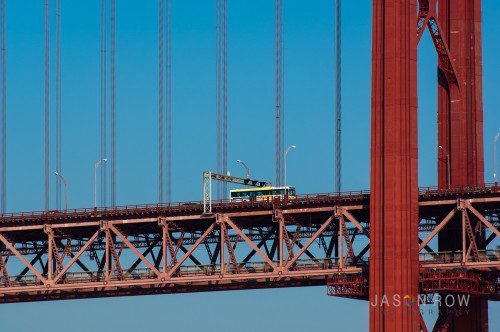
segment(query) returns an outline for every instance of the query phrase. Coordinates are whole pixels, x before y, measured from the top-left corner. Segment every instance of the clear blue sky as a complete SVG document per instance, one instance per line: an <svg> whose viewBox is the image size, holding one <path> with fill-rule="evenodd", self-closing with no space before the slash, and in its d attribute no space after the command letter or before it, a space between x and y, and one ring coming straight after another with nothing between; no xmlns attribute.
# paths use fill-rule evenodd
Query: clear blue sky
<svg viewBox="0 0 500 332"><path fill-rule="evenodd" d="M327 297L325 287L295 289L244 291L3 305L0 311L0 330L14 331L87 331L92 330L155 331L161 328L210 331L219 330L255 331L366 330L368 326L368 303ZM285 78L286 143L299 146L288 157L288 183L295 185L300 193L333 191L333 0L286 0L285 5ZM157 191L157 1L119 0L117 5L117 204L156 202ZM173 77L173 201L201 200L201 172L215 167L215 1L172 1ZM243 168L232 161L243 158L257 178L274 179L274 1L254 0L250 1L228 1L229 167L233 174L243 175ZM13 1L7 0L8 74L8 211L43 210L43 116L43 0ZM98 160L100 147L99 40L99 0L62 1L63 115L63 172L70 183L70 207L92 206L93 163ZM343 87L343 188L355 190L369 188L369 158L371 47L371 1L343 1ZM437 122L436 55L427 32L419 48L419 173L421 185L436 185ZM487 0L483 4L484 119L486 180L492 180L492 140L500 125L498 110L500 103L499 22L500 2ZM490 302L490 327L492 331L500 328L499 304Z"/></svg>

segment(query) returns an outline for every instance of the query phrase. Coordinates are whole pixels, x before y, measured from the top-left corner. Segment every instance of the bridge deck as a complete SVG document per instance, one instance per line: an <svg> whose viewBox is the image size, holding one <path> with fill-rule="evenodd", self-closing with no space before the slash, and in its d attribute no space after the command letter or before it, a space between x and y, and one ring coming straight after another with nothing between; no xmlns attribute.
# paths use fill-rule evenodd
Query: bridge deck
<svg viewBox="0 0 500 332"><path fill-rule="evenodd" d="M366 273L369 261L369 192L351 192L350 193L302 195L290 200L275 200L251 202L220 202L213 204L213 214L203 214L203 205L199 202L145 205L50 212L38 212L3 215L0 227L0 302L10 302L76 298L217 290L324 285L332 275ZM420 190L420 215L421 269L466 269L496 276L500 268L500 250L493 247L499 234L500 188L494 185L477 188L456 188L448 190L425 188ZM443 226L462 228L465 238L462 250L454 252L434 252L430 247Z"/></svg>
<svg viewBox="0 0 500 332"><path fill-rule="evenodd" d="M0 215L0 220L2 224L22 223L72 221L99 219L115 219L135 216L140 217L147 215L153 216L166 215L201 214L203 210L203 201L190 201L188 202L147 204L110 207L84 208L55 211L38 211L7 213ZM264 200L248 202L232 202L228 200L213 201L212 208L213 213L225 213L237 211L251 211L265 209L273 209L277 204L284 208L289 208L339 205L344 206L354 205L364 209L369 207L369 200L370 194L369 190L335 193L321 193L297 195L295 199L287 199L286 201ZM450 205L454 204L458 198L463 197L470 199L475 198L478 202L485 198L498 198L500 191L498 184L488 184L480 187L459 187L448 189L440 189L436 187L423 187L419 189L419 198L420 206L431 206L435 204L440 205L448 201Z"/></svg>

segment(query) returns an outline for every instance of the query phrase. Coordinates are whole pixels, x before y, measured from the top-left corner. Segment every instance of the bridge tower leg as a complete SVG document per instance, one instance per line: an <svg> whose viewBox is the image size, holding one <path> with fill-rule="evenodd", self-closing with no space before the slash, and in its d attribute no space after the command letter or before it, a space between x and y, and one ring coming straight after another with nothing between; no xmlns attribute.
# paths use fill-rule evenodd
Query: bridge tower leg
<svg viewBox="0 0 500 332"><path fill-rule="evenodd" d="M455 66L460 89L458 93L453 91L448 85L442 74L442 68L438 70L439 79L438 92L438 137L441 148L438 157L438 182L440 187L453 186L467 186L482 185L484 181L483 118L482 101L482 68L481 23L481 0L468 0L460 1L438 0L439 16L442 31L448 42L449 50ZM449 331L488 331L488 305L486 299L476 298L471 298L471 304L463 314L450 317ZM452 228L454 223L450 223L450 227L442 233L443 237L439 239L439 251L460 250L461 235L459 230Z"/></svg>
<svg viewBox="0 0 500 332"><path fill-rule="evenodd" d="M419 265L418 260L418 191L417 102L417 42L415 28L417 7L416 0L373 0L372 88L371 155L370 250L370 331L418 331L420 318L418 306L411 304L411 298L418 296ZM401 301L399 306L395 298ZM406 294L410 298L403 299Z"/></svg>

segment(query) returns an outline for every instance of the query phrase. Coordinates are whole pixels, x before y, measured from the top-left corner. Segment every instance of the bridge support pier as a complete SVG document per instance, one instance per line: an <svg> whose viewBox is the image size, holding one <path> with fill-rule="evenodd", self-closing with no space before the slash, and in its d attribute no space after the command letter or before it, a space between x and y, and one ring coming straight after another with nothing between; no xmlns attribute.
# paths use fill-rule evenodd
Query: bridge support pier
<svg viewBox="0 0 500 332"><path fill-rule="evenodd" d="M449 50L457 72L459 94L443 76L443 68L439 67L438 106L438 133L440 149L438 163L438 178L440 187L469 186L483 185L484 181L483 122L482 97L482 63L481 30L481 0L452 1L446 0L438 0L439 20L443 34L448 42ZM448 321L449 331L488 331L488 308L487 299L481 298L471 298L471 305L460 315L452 315ZM439 251L460 250L461 245L460 241L461 236L456 229L446 228L439 240Z"/></svg>
<svg viewBox="0 0 500 332"><path fill-rule="evenodd" d="M418 296L419 268L418 243L418 180L417 115L417 38L414 27L417 8L416 0L373 0L372 90L371 161L370 240L370 276L369 280L370 316L370 331L418 331L420 324L420 313L417 305L412 305L412 300Z"/></svg>

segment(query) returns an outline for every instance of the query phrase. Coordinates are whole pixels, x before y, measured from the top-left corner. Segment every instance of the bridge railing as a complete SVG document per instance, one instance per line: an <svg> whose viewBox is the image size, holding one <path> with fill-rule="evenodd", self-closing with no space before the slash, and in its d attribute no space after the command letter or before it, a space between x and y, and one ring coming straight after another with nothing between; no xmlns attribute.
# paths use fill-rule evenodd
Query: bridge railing
<svg viewBox="0 0 500 332"><path fill-rule="evenodd" d="M438 186L420 187L419 190L419 195L424 197L435 196L455 195L466 194L496 193L500 192L500 187L497 181L492 183L485 183L484 185L476 186L452 186L448 188L436 187Z"/></svg>
<svg viewBox="0 0 500 332"><path fill-rule="evenodd" d="M445 252L427 253L419 253L419 259L420 263L444 263L442 264L450 263L454 263L462 261L462 251L443 251ZM500 261L500 249L489 249L485 250L479 250L479 261ZM468 260L471 261L473 256L469 255Z"/></svg>
<svg viewBox="0 0 500 332"><path fill-rule="evenodd" d="M290 269L293 271L338 271L340 261L340 257L331 257L333 258L301 259L297 260ZM189 265L181 266L179 270L175 273L174 278L191 277L216 276L221 274L220 264L209 264L205 265ZM273 273L273 269L268 262L246 262L244 263L232 264L227 265L225 274L229 275L236 274L258 274ZM107 279L105 271L83 271L81 272L67 272L60 282L66 284L73 284L95 282L104 283ZM458 251L453 252L447 251L448 252L425 253L420 254L420 264L433 263L439 264L456 263L460 263L462 259L462 252ZM122 278L116 273L108 277L108 281L131 280L156 279L157 275L149 268L137 268L130 271L125 270ZM10 287L34 286L41 285L40 280L34 275L28 274L17 277L12 275L10 278ZM496 262L500 261L500 249L480 250L480 261L485 262ZM0 288L5 287L5 276L0 277ZM367 266L365 262L358 260L356 266L360 267ZM353 266L352 261L348 258L346 266ZM277 261L272 262L277 265ZM367 260L368 256L363 259Z"/></svg>
<svg viewBox="0 0 500 332"><path fill-rule="evenodd" d="M168 212L196 210L201 210L203 205L203 201L190 201L186 202L161 203L88 208L81 208L62 210L38 211L10 213L1 214L0 219L3 224L12 221L51 220L77 218L88 218L105 215L110 216L128 214L135 214L161 212ZM362 190L360 191L354 191L331 193L299 194L294 197L285 197L282 201L279 197L278 199L270 198L263 200L241 202L231 201L227 199L214 201L212 203L213 210L234 207L252 207L264 204L282 203L299 204L303 203L308 204L312 202L324 203L355 200L362 200L370 195L370 190ZM500 188L497 183L487 183L483 186L461 186L448 188L430 187L423 187L418 190L421 197L436 197L450 195L494 193L500 193Z"/></svg>
<svg viewBox="0 0 500 332"><path fill-rule="evenodd" d="M121 279L116 273L109 276L103 271L95 271L67 272L61 279L61 283L68 284L73 284L93 282L104 282L108 279L108 281L128 280L154 279L158 276L149 268L136 268L131 271L124 270L123 278ZM296 261L292 270L298 271L321 270L327 270L339 267L339 257L336 258L300 259ZM221 271L219 264L209 264L205 265L189 265L181 266L173 277L184 277L213 276L220 275ZM267 273L272 273L273 269L268 262L244 262L246 263L228 264L226 270L226 274L244 274ZM41 285L41 281L35 275L29 274L18 276L10 276L10 287ZM0 288L5 285L6 281L4 275L0 279ZM274 264L278 265L278 261L273 261Z"/></svg>

